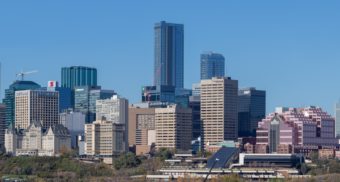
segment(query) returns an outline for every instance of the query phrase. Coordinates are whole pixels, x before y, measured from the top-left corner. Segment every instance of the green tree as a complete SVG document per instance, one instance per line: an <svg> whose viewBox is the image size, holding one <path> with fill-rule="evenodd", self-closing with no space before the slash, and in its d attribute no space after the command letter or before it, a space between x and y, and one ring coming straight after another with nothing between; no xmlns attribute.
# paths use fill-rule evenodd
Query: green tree
<svg viewBox="0 0 340 182"><path fill-rule="evenodd" d="M129 153L124 154L119 157L118 159L114 160L113 164L115 168L116 169L118 170L122 168L128 168L137 167L141 162L133 153L129 152Z"/></svg>

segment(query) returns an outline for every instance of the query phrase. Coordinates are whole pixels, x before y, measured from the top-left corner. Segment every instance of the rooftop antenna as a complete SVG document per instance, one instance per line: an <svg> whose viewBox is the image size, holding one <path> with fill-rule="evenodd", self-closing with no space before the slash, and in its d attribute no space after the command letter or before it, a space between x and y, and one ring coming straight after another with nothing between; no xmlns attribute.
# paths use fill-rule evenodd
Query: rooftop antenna
<svg viewBox="0 0 340 182"><path fill-rule="evenodd" d="M21 71L21 72L16 74L16 77L21 77L21 81L23 81L25 76L25 75L32 74L38 72L37 70L35 70L26 72Z"/></svg>

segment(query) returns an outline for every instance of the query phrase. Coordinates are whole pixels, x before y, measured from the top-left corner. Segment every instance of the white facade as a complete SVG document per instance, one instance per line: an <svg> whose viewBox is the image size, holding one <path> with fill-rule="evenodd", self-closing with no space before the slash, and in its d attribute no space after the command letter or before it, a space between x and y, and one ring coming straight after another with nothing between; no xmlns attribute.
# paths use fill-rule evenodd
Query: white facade
<svg viewBox="0 0 340 182"><path fill-rule="evenodd" d="M63 152L67 151L71 149L71 142L70 135L67 129L63 126L59 124L52 126L47 129L43 129L39 122L32 122L27 129L7 129L5 136L5 144L6 152L13 155L18 156L22 155L37 156L58 156Z"/></svg>
<svg viewBox="0 0 340 182"><path fill-rule="evenodd" d="M46 129L57 124L59 119L59 93L55 91L35 90L25 90L21 91L15 91L15 128L26 129L29 127L32 121L37 121L42 122L42 128Z"/></svg>
<svg viewBox="0 0 340 182"><path fill-rule="evenodd" d="M70 132L71 138L71 142L72 148L76 148L77 146L77 137L80 135L84 135L85 117L86 117L85 114L84 114L80 112L66 111L67 112L60 113L60 124L61 124L67 128Z"/></svg>

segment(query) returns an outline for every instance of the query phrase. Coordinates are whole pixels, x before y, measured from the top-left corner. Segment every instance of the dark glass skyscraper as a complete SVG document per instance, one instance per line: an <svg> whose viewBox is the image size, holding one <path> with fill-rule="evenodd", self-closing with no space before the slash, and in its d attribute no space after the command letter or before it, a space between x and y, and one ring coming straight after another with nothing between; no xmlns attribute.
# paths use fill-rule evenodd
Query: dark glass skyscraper
<svg viewBox="0 0 340 182"><path fill-rule="evenodd" d="M213 77L224 77L225 75L225 59L223 55L221 54L209 52L207 53L205 53L201 54L201 80L207 79L211 79Z"/></svg>
<svg viewBox="0 0 340 182"><path fill-rule="evenodd" d="M94 68L79 66L74 66L70 67L63 67L61 71L62 71L61 76L61 87L64 87L72 89L77 86L97 86L97 70L98 69Z"/></svg>
<svg viewBox="0 0 340 182"><path fill-rule="evenodd" d="M238 97L238 119L239 137L243 137L254 136L256 135L256 129L258 126L258 122L265 118L266 110L266 92L261 90L257 90L254 88L247 88L239 90Z"/></svg>
<svg viewBox="0 0 340 182"><path fill-rule="evenodd" d="M6 127L8 127L10 125L14 126L15 116L15 91L26 90L30 90L39 89L40 87L41 86L36 83L31 81L25 81L19 80L21 81L16 81L12 84L11 84L9 88L5 90L5 97L3 100L4 105L5 103L6 117Z"/></svg>
<svg viewBox="0 0 340 182"><path fill-rule="evenodd" d="M163 85L168 86L173 86L176 88L183 88L184 82L184 27L182 24L178 24L168 23L164 21L159 22L161 23L156 23L154 28L155 34L155 44L154 46L155 50L154 54L155 58L154 67L154 85L157 86Z"/></svg>

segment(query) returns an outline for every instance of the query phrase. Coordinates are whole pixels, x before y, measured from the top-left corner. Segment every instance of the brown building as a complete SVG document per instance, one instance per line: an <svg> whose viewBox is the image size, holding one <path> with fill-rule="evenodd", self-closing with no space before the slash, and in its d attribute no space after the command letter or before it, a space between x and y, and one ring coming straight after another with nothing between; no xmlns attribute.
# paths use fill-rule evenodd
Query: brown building
<svg viewBox="0 0 340 182"><path fill-rule="evenodd" d="M156 139L156 148L158 149L162 148L182 150L191 150L192 128L192 113L191 109L187 108L182 108L176 105L171 105L166 108L155 108L155 117Z"/></svg>
<svg viewBox="0 0 340 182"><path fill-rule="evenodd" d="M129 131L129 146L131 147L135 147L136 149L136 155L140 155L144 154L149 153L151 148L152 144L155 144L156 140L155 132L155 108L142 108L131 106L129 108L129 125L128 123Z"/></svg>

